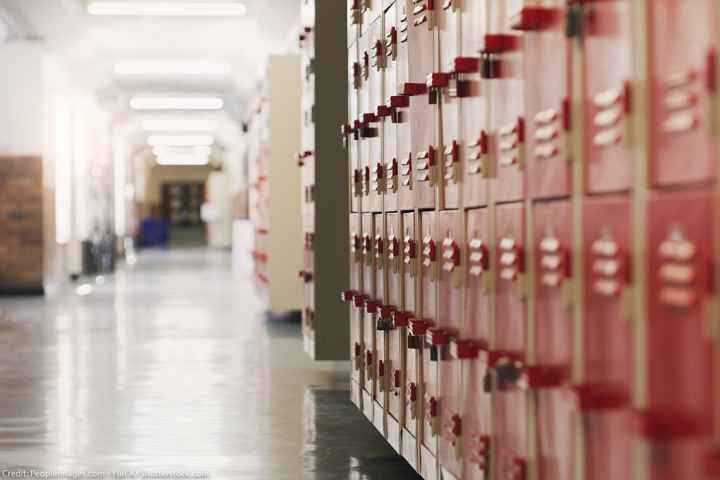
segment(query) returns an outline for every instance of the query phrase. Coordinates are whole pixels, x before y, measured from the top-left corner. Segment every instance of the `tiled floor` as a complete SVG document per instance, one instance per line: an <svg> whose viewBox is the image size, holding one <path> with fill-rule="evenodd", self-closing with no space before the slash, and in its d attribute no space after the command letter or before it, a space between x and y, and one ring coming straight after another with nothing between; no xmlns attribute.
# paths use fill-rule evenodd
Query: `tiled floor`
<svg viewBox="0 0 720 480"><path fill-rule="evenodd" d="M349 402L346 381L348 364L313 364L302 351L298 325L264 319L262 303L249 277L233 276L228 253L200 249L144 252L136 265L99 281L82 281L49 299L0 299L0 467L71 472L105 472L104 478L120 478L109 472L196 472L214 479L417 479L411 468L393 452Z"/></svg>

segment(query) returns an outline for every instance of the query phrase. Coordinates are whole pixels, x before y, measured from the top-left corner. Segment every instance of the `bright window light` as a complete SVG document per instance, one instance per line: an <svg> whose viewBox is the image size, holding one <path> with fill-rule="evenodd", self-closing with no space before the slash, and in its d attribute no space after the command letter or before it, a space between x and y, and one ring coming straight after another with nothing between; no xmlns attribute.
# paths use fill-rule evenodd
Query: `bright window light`
<svg viewBox="0 0 720 480"><path fill-rule="evenodd" d="M217 127L217 123L211 120L205 119L179 118L145 118L141 120L142 128L146 131L177 131L188 132L186 131L199 132L214 131Z"/></svg>
<svg viewBox="0 0 720 480"><path fill-rule="evenodd" d="M91 15L106 16L243 16L247 10L244 4L236 2L171 2L167 1L163 2L151 1L146 2L128 1L94 1L88 4L87 10Z"/></svg>
<svg viewBox="0 0 720 480"><path fill-rule="evenodd" d="M225 104L220 97L135 97L130 100L131 108L137 110L221 110Z"/></svg>
<svg viewBox="0 0 720 480"><path fill-rule="evenodd" d="M209 162L209 157L205 155L185 154L174 154L170 155L157 157L157 164L163 166L198 166L207 165Z"/></svg>
<svg viewBox="0 0 720 480"><path fill-rule="evenodd" d="M153 147L165 146L176 147L212 146L214 142L214 138L209 135L152 135L148 137L148 144Z"/></svg>
<svg viewBox="0 0 720 480"><path fill-rule="evenodd" d="M232 71L232 67L229 62L217 61L176 61L155 59L153 60L144 60L122 61L115 64L114 71L116 75L127 76L224 76L229 75Z"/></svg>

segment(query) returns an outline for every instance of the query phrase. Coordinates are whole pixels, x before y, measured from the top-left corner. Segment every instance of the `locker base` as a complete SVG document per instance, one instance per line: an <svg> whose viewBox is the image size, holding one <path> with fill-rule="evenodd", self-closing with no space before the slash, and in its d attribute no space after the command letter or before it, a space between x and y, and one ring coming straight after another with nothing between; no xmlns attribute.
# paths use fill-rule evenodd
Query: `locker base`
<svg viewBox="0 0 720 480"><path fill-rule="evenodd" d="M417 456L417 441L415 436L407 429L402 429L401 454L403 457L415 470L419 472L419 466Z"/></svg>
<svg viewBox="0 0 720 480"><path fill-rule="evenodd" d="M368 420L372 423L373 419L374 407L373 409L374 402L373 402L371 394L364 390L362 392L362 409L363 413Z"/></svg>
<svg viewBox="0 0 720 480"><path fill-rule="evenodd" d="M351 381L350 389L351 391L351 401L358 409L362 411L362 389L360 385L354 381Z"/></svg>
<svg viewBox="0 0 720 480"><path fill-rule="evenodd" d="M384 409L382 405L375 401L373 404L374 413L373 411L373 424L378 432L380 432L387 440L387 430L385 424L385 420Z"/></svg>
<svg viewBox="0 0 720 480"><path fill-rule="evenodd" d="M388 414L387 417L387 439L390 444L397 453L401 455L401 434L402 430L398 421L392 416Z"/></svg>
<svg viewBox="0 0 720 480"><path fill-rule="evenodd" d="M420 450L420 475L426 480L439 480L437 458L431 451L424 446L421 445Z"/></svg>

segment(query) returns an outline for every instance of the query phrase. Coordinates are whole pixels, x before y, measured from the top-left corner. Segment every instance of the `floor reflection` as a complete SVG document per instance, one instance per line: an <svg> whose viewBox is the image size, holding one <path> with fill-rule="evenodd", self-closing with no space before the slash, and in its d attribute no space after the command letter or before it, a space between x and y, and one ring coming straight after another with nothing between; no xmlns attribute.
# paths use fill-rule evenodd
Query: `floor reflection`
<svg viewBox="0 0 720 480"><path fill-rule="evenodd" d="M262 303L250 279L233 276L228 253L201 249L142 252L136 265L113 276L69 286L50 299L0 299L0 467L17 470L27 468L69 471L207 471L213 479L400 479L416 477L348 401L346 363L313 363L303 354L297 324L267 322Z"/></svg>

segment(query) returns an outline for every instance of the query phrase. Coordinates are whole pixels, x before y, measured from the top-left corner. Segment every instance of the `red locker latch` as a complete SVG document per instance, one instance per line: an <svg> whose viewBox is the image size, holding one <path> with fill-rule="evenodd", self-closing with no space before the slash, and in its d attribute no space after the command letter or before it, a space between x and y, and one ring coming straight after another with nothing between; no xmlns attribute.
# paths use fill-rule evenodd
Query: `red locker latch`
<svg viewBox="0 0 720 480"><path fill-rule="evenodd" d="M407 327L409 323L411 317L412 317L410 313L406 312L393 311L393 316L392 314L394 326L397 328Z"/></svg>
<svg viewBox="0 0 720 480"><path fill-rule="evenodd" d="M355 370L361 370L363 366L362 357L362 347L359 343L355 343L354 346L354 366Z"/></svg>
<svg viewBox="0 0 720 480"><path fill-rule="evenodd" d="M522 31L536 31L545 30L557 24L562 18L560 10L555 8L536 6L526 6L511 19L512 29Z"/></svg>
<svg viewBox="0 0 720 480"><path fill-rule="evenodd" d="M440 427L439 404L438 399L433 396L429 396L427 403L427 408L426 421L428 421L430 425L431 436L434 437L438 436L440 433Z"/></svg>
<svg viewBox="0 0 720 480"><path fill-rule="evenodd" d="M408 402L408 406L410 411L411 419L416 419L418 411L418 403L417 386L414 382L410 382L408 386L407 394Z"/></svg>
<svg viewBox="0 0 720 480"><path fill-rule="evenodd" d="M342 302L345 303L349 303L353 301L354 297L356 294L356 292L351 290L346 290L341 292L340 297Z"/></svg>
<svg viewBox="0 0 720 480"><path fill-rule="evenodd" d="M481 435L477 437L477 443L474 445L470 454L470 462L477 465L481 472L485 472L489 466L490 446L491 441L489 435Z"/></svg>

